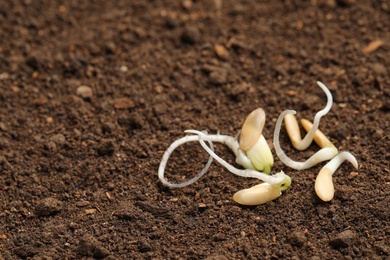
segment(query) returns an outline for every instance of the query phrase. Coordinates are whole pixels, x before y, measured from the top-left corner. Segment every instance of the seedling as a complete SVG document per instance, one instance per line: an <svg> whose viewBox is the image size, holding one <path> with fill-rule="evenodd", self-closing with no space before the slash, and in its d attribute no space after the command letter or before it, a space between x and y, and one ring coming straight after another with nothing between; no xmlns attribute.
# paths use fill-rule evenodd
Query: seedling
<svg viewBox="0 0 390 260"><path fill-rule="evenodd" d="M232 173L242 177L248 177L260 179L265 182L247 189L241 190L234 194L233 199L238 203L245 205L259 205L278 198L282 192L288 189L291 184L291 178L282 171L273 175L269 175L274 162L272 154L267 142L262 133L265 122L265 113L263 109L259 108L249 114L243 124L240 134L239 142L236 138L226 135L212 135L196 130L186 130L185 132L191 134L173 142L165 152L159 167L158 174L160 181L165 185L172 188L180 188L192 184L205 174L214 159L224 166ZM297 170L307 169L323 161L331 160L321 170L315 181L315 191L322 200L328 201L333 198L334 191L332 179L333 174L344 160L349 160L357 169L358 165L354 156L347 152L338 153L338 150L322 132L318 129L321 117L327 114L332 106L332 95L326 86L320 82L316 82L327 95L327 103L324 109L320 110L315 116L313 124L303 118L301 122L307 133L302 140L300 133L298 123L293 115L297 112L293 110L286 110L282 112L277 121L273 138L276 154L285 165ZM204 168L193 178L181 183L171 183L164 178L165 169L170 156L177 147L185 143L198 140L204 150L210 154L210 158ZM285 154L280 145L279 135L283 119L284 119L288 135L294 147L299 150L305 150L314 141L322 148L304 162L298 162L291 159ZM214 151L213 142L225 144L232 150L236 157L235 162L246 169L238 169L219 157ZM209 143L208 147L205 141Z"/></svg>
<svg viewBox="0 0 390 260"><path fill-rule="evenodd" d="M238 164L242 165L246 168L259 170L264 172L268 174L271 172L271 168L274 162L272 154L267 142L262 133L263 128L265 123L265 113L262 108L258 108L249 114L243 124L240 134L239 147L242 152L247 156L245 157L238 157ZM251 163L250 165L246 165L246 158L250 159L249 160L248 164Z"/></svg>
<svg viewBox="0 0 390 260"><path fill-rule="evenodd" d="M334 188L332 178L332 176L339 166L346 160L350 161L357 170L358 164L356 159L351 153L347 152L341 152L336 156L321 169L315 181L315 191L319 198L325 201L329 201L333 199L334 193Z"/></svg>

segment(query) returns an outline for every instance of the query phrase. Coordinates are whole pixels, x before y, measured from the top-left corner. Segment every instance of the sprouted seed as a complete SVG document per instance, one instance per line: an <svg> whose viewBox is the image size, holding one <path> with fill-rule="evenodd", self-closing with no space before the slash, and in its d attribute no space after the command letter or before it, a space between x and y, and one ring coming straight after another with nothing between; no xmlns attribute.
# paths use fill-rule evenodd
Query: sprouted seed
<svg viewBox="0 0 390 260"><path fill-rule="evenodd" d="M332 175L345 160L348 160L358 170L358 163L355 157L351 153L347 152L341 152L337 155L322 168L316 178L315 183L315 191L319 198L326 202L332 200L334 195L334 187L332 179Z"/></svg>
<svg viewBox="0 0 390 260"><path fill-rule="evenodd" d="M265 122L265 118L266 118L264 110L262 108L258 108L250 113L245 120L241 129L239 143L240 150L244 152L249 159L256 170L264 172L269 174L274 162L271 150L270 149L266 140L262 134L262 132Z"/></svg>

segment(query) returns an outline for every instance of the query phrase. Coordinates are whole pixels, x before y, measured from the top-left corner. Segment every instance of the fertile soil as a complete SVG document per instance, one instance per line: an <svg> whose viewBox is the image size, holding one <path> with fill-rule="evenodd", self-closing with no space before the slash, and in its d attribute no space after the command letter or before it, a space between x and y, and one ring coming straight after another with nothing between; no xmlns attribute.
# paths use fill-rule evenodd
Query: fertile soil
<svg viewBox="0 0 390 260"><path fill-rule="evenodd" d="M350 0L276 1L197 0L169 1L136 0L100 1L0 0L0 253L3 259L314 259L390 259L390 136L388 132L390 125L390 5L387 0L367 1ZM259 180L237 177L215 161L206 175L194 184L181 189L163 187L157 176L158 166L165 150L189 128L236 136L246 115L257 107L263 107L267 114L264 135L271 144L276 120L284 109L295 109L298 117L313 120L314 114L325 106L326 96L316 84L317 79L323 81L331 90L334 100L333 108L321 121L320 128L339 149L353 152L359 163L358 171L349 163L343 163L334 176L335 196L331 202L322 202L314 193L314 180L324 163L307 170L297 171L286 166L276 157L272 173L282 170L293 178L292 186L278 199L263 205L251 207L241 206L231 199L236 191L258 184ZM166 178L173 182L180 182L193 176L203 168L208 156L197 142L182 145L172 156L166 170ZM285 152L297 161L304 160L320 148L314 144L301 153L293 149L284 129L280 139ZM233 153L222 144L215 144L216 152L235 166Z"/></svg>

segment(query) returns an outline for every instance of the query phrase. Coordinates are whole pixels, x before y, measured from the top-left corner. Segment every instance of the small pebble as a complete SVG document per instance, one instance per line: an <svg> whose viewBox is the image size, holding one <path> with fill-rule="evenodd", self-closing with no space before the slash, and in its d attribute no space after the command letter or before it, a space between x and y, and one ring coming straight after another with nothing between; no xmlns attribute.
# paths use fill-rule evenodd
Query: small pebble
<svg viewBox="0 0 390 260"><path fill-rule="evenodd" d="M7 80L9 78L9 74L5 72L4 72L0 74L0 80Z"/></svg>
<svg viewBox="0 0 390 260"><path fill-rule="evenodd" d="M156 86L154 90L155 90L155 92L159 94L163 92L164 90L163 86L159 85L157 86Z"/></svg>
<svg viewBox="0 0 390 260"><path fill-rule="evenodd" d="M103 123L101 130L102 130L102 133L113 133L115 129L115 124L109 123L111 122L105 122L107 123Z"/></svg>
<svg viewBox="0 0 390 260"><path fill-rule="evenodd" d="M124 109L133 108L134 106L133 100L132 102L129 98L122 97L124 98L119 98L115 100L114 101L114 107L117 109Z"/></svg>
<svg viewBox="0 0 390 260"><path fill-rule="evenodd" d="M234 86L233 87L231 90L231 95L235 97L236 97L249 91L251 87L249 83L243 82L244 83L240 83Z"/></svg>
<svg viewBox="0 0 390 260"><path fill-rule="evenodd" d="M128 71L128 67L126 66L121 66L120 69L121 72L127 72Z"/></svg>
<svg viewBox="0 0 390 260"><path fill-rule="evenodd" d="M80 201L78 202L77 202L74 204L78 207L82 207L87 206L91 203L88 201Z"/></svg>
<svg viewBox="0 0 390 260"><path fill-rule="evenodd" d="M190 0L183 0L181 3L182 7L186 10L190 10L192 8L193 4L194 3Z"/></svg>
<svg viewBox="0 0 390 260"><path fill-rule="evenodd" d="M353 178L359 175L359 173L355 171L353 171L349 174L349 178Z"/></svg>
<svg viewBox="0 0 390 260"><path fill-rule="evenodd" d="M225 59L225 60L229 58L229 53L226 48L222 45L218 44L217 43L214 47L215 52L219 58Z"/></svg>
<svg viewBox="0 0 390 260"><path fill-rule="evenodd" d="M76 92L77 96L78 96L86 100L87 100L91 99L93 95L93 91L92 91L91 87L82 85L78 87Z"/></svg>
<svg viewBox="0 0 390 260"><path fill-rule="evenodd" d="M57 145L61 145L60 146L65 144L66 143L66 139L64 135L62 134L55 134L57 135L52 135L54 136L50 137L50 141L51 141L57 144Z"/></svg>
<svg viewBox="0 0 390 260"><path fill-rule="evenodd" d="M200 208L205 208L208 206L204 203L199 203L198 206Z"/></svg>
<svg viewBox="0 0 390 260"><path fill-rule="evenodd" d="M48 117L47 116L46 121L48 124L52 124L54 120L52 117Z"/></svg>
<svg viewBox="0 0 390 260"><path fill-rule="evenodd" d="M95 214L97 210L95 209L86 209L85 212L86 216L87 215Z"/></svg>

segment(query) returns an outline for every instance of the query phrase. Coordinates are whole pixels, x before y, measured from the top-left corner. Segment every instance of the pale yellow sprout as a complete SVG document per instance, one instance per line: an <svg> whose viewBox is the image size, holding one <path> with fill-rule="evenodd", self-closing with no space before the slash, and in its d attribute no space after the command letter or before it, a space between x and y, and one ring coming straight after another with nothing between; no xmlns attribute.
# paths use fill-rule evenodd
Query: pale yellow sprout
<svg viewBox="0 0 390 260"><path fill-rule="evenodd" d="M262 108L258 108L250 113L247 117L244 122L241 130L239 144L240 150L244 152L249 159L253 167L248 166L244 163L240 161L242 159L237 157L236 162L242 165L246 168L252 169L253 168L259 171L269 174L274 161L272 153L267 142L262 134L262 132L265 122L265 113Z"/></svg>
<svg viewBox="0 0 390 260"><path fill-rule="evenodd" d="M346 160L352 163L352 164L357 170L358 164L356 158L350 153L345 151L340 153L336 156L323 167L317 176L315 183L315 191L320 199L326 202L332 200L334 195L334 187L332 179L332 176L341 164Z"/></svg>

